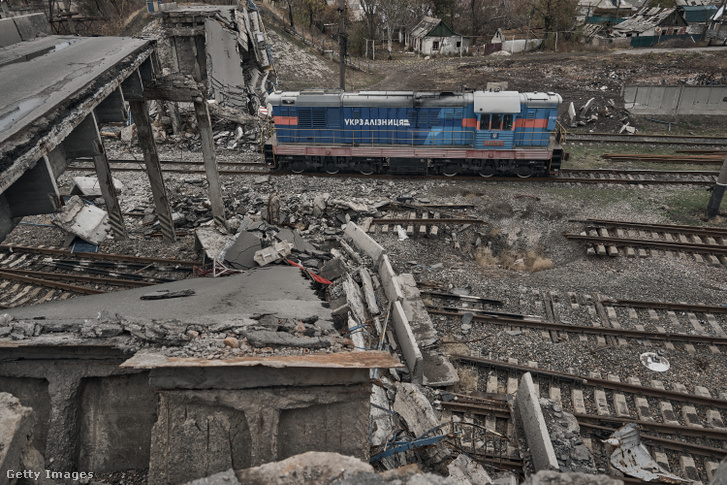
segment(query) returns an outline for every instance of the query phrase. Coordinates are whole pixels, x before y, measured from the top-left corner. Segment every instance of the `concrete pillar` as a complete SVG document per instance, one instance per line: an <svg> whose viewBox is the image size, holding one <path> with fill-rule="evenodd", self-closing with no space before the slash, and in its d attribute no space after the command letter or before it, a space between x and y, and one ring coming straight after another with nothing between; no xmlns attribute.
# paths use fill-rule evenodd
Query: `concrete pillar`
<svg viewBox="0 0 727 485"><path fill-rule="evenodd" d="M64 7L66 12L66 16L69 28L70 33L74 35L76 35L75 25L74 21L72 17L71 8L71 0L64 0Z"/></svg>
<svg viewBox="0 0 727 485"><path fill-rule="evenodd" d="M133 119L137 127L138 137L144 156L147 173L150 181L155 207L160 223L163 238L167 241L174 241L176 236L172 219L170 204L167 195L160 163L153 136L151 124L148 114L148 105L146 101L140 100L131 100L129 103Z"/></svg>
<svg viewBox="0 0 727 485"><path fill-rule="evenodd" d="M111 171L107 156L103 147L103 143L98 130L98 125L93 111L90 116L93 122L95 133L93 139L93 143L97 145L100 155L94 155L93 159L101 192L104 199L111 229L115 238L120 239L127 239L127 235L122 213L112 178Z"/></svg>
<svg viewBox="0 0 727 485"><path fill-rule="evenodd" d="M715 187L713 189L711 197L707 207L707 211L706 216L708 220L714 218L718 213L727 185L727 155L725 159L720 171Z"/></svg>
<svg viewBox="0 0 727 485"><path fill-rule="evenodd" d="M78 438L79 430L78 409L79 405L78 394L81 376L66 372L49 378L48 390L51 402L51 411L48 424L48 437L46 445L45 456L53 459L52 469L59 471L73 471L75 467L75 444Z"/></svg>
<svg viewBox="0 0 727 485"><path fill-rule="evenodd" d="M209 191L212 208L213 217L216 223L227 229L227 224L224 206L221 194L218 169L217 167L210 118L207 103L204 99L194 102L195 112L200 135L206 175L209 183Z"/></svg>

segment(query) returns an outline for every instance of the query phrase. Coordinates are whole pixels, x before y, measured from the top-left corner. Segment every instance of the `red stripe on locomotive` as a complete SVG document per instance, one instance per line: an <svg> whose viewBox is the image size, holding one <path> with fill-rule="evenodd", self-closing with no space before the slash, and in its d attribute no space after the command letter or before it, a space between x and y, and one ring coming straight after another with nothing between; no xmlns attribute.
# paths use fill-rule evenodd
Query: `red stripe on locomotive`
<svg viewBox="0 0 727 485"><path fill-rule="evenodd" d="M288 116L274 116L274 120L276 125L295 126L299 125L298 124L298 117Z"/></svg>
<svg viewBox="0 0 727 485"><path fill-rule="evenodd" d="M543 129L547 128L548 120L546 119L515 119L515 127L518 128L543 128Z"/></svg>
<svg viewBox="0 0 727 485"><path fill-rule="evenodd" d="M477 120L474 118L464 118L463 117L461 126L465 128L476 128L477 126Z"/></svg>

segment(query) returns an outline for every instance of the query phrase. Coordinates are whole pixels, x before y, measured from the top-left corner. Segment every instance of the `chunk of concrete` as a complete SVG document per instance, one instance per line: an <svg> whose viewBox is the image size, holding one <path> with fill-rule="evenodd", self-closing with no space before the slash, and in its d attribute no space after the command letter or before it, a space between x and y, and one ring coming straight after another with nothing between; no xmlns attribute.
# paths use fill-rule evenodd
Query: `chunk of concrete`
<svg viewBox="0 0 727 485"><path fill-rule="evenodd" d="M418 385L410 383L395 383L396 389L396 397L393 405L393 409L404 421L408 429L413 435L418 437L423 435L440 424L429 401L421 391ZM435 448L426 450L427 454L436 462L440 462L449 456L449 452L442 446L438 446Z"/></svg>
<svg viewBox="0 0 727 485"><path fill-rule="evenodd" d="M5 393L0 393L0 483L16 483L16 479L28 479L27 483L52 484L52 480L46 478L44 460L42 456L32 445L32 432L35 422L35 418L32 409L21 405L19 400L11 394Z"/></svg>
<svg viewBox="0 0 727 485"><path fill-rule="evenodd" d="M223 472L217 473L211 476L194 480L185 484L186 485L241 485L237 478L233 469L228 470Z"/></svg>
<svg viewBox="0 0 727 485"><path fill-rule="evenodd" d="M344 236L349 240L360 250L370 257L374 262L375 267L384 253L384 248L375 241L353 222L348 222L344 230Z"/></svg>
<svg viewBox="0 0 727 485"><path fill-rule="evenodd" d="M234 243L228 249L225 255L225 261L237 268L243 268L248 269L258 266L254 258L256 252L262 248L262 243L259 237L249 232L240 232Z"/></svg>
<svg viewBox="0 0 727 485"><path fill-rule="evenodd" d="M292 243L295 250L302 252L313 253L317 249L311 244L305 240L298 230L292 230L284 228L277 233L275 237L280 241L287 241Z"/></svg>
<svg viewBox="0 0 727 485"><path fill-rule="evenodd" d="M240 483L251 485L313 485L334 483L342 483L358 473L373 473L374 469L371 465L353 457L330 452L308 452L277 462L269 463L253 468L249 468L236 471L236 476Z"/></svg>
<svg viewBox="0 0 727 485"><path fill-rule="evenodd" d="M73 179L74 185L71 191L71 195L82 195L88 197L97 197L102 195L99 182L97 177L93 176L89 177L74 177ZM117 194L121 194L124 188L123 183L117 179L113 178L114 188Z"/></svg>
<svg viewBox="0 0 727 485"><path fill-rule="evenodd" d="M328 280L332 281L342 276L346 273L346 268L341 257L337 257L330 260L324 264L318 275Z"/></svg>
<svg viewBox="0 0 727 485"><path fill-rule="evenodd" d="M278 261L290 254L294 244L285 241L274 243L272 246L256 251L253 257L254 261L258 263L261 267L272 262Z"/></svg>
<svg viewBox="0 0 727 485"><path fill-rule="evenodd" d="M535 391L534 384L530 373L526 373L521 379L516 398L516 403L520 416L534 467L536 471L547 470L558 470L559 466L539 401Z"/></svg>
<svg viewBox="0 0 727 485"><path fill-rule="evenodd" d="M61 211L52 222L57 226L72 234L73 234L90 243L98 245L106 238L110 228L108 221L108 216L105 211L97 207L85 204L78 196L72 196Z"/></svg>
<svg viewBox="0 0 727 485"><path fill-rule="evenodd" d="M456 459L451 462L448 466L449 477L457 480L461 485L480 485L493 483L492 479L481 465L465 454L460 454Z"/></svg>

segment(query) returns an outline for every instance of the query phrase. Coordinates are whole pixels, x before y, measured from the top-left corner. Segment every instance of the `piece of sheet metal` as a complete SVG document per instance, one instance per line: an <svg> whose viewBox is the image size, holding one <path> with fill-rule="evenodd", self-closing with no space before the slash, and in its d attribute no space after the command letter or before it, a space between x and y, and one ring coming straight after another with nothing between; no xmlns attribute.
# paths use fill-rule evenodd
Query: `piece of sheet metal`
<svg viewBox="0 0 727 485"><path fill-rule="evenodd" d="M653 371L660 372L665 372L670 369L670 364L667 359L653 352L645 352L640 355L640 359L643 365L649 369Z"/></svg>
<svg viewBox="0 0 727 485"><path fill-rule="evenodd" d="M629 423L617 430L604 442L615 447L610 456L610 461L613 466L627 475L646 481L655 481L676 484L692 484L691 480L681 478L666 471L651 457L648 450L643 444L640 439L639 427L634 423Z"/></svg>

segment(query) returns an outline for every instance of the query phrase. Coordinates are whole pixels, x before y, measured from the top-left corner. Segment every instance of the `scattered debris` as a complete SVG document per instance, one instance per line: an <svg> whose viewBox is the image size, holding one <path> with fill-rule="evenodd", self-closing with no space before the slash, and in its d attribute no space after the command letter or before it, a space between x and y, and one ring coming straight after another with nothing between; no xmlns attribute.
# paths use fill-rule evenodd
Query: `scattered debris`
<svg viewBox="0 0 727 485"><path fill-rule="evenodd" d="M634 423L628 423L613 433L604 443L614 447L610 455L610 462L613 466L627 475L646 481L655 481L673 484L692 484L691 480L684 479L666 471L651 457L648 450L640 439L639 427Z"/></svg>
<svg viewBox="0 0 727 485"><path fill-rule="evenodd" d="M666 372L670 367L670 363L662 356L656 353L652 352L645 352L640 355L640 360L645 367L653 371L658 372Z"/></svg>
<svg viewBox="0 0 727 485"><path fill-rule="evenodd" d="M92 205L86 204L79 196L73 196L68 200L63 208L52 221L55 225L70 233L75 235L88 242L98 245L105 240L110 229L107 213L103 210Z"/></svg>

